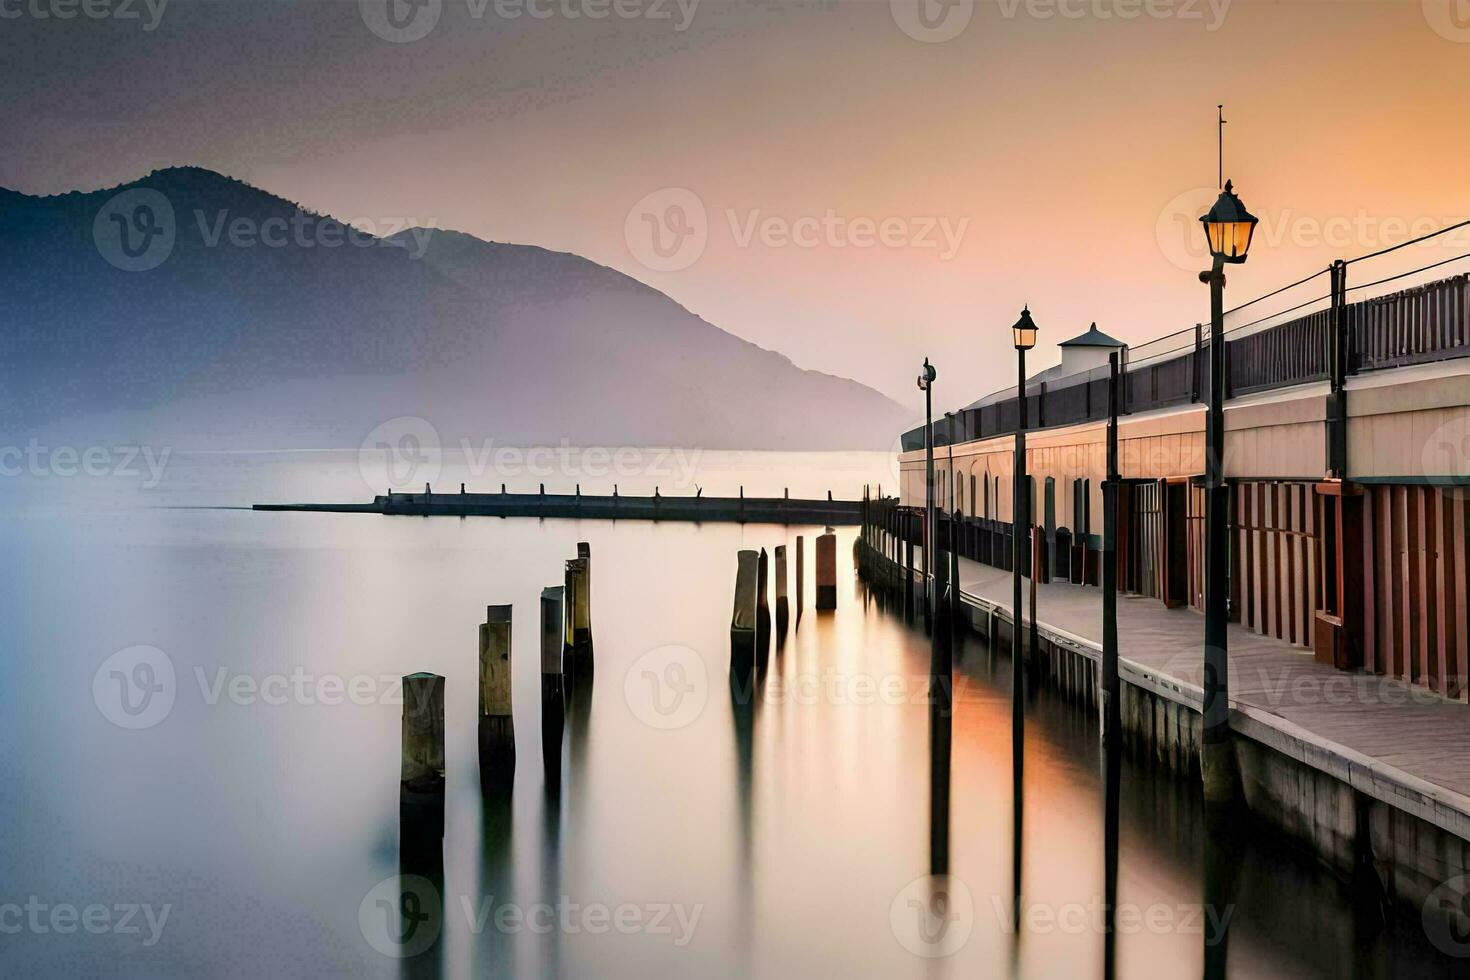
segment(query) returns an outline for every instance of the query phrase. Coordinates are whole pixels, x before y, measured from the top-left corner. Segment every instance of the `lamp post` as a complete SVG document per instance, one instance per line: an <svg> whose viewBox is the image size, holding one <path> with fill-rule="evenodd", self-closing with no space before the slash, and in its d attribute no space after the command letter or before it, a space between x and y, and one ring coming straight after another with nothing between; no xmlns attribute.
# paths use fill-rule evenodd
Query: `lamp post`
<svg viewBox="0 0 1470 980"><path fill-rule="evenodd" d="M1212 257L1212 269L1200 273L1200 280L1209 286L1211 307L1210 384L1206 431L1206 540L1202 772L1204 795L1207 802L1226 802L1233 798L1238 784L1229 728L1227 623L1228 619L1228 501L1223 469L1224 445L1223 407L1225 350L1223 312L1224 265L1245 262L1257 219L1247 211L1228 180L1210 211L1200 218Z"/></svg>
<svg viewBox="0 0 1470 980"><path fill-rule="evenodd" d="M934 595L929 579L930 569L935 565L930 556L935 547L935 482L934 435L932 417L932 385L937 377L937 372L926 357L917 381L918 387L925 392L925 405L926 421L925 428L926 474L925 522L923 539L921 580L924 588L924 610L926 626L932 626Z"/></svg>
<svg viewBox="0 0 1470 980"><path fill-rule="evenodd" d="M1021 898L1021 849L1023 815L1024 713L1023 697L1024 677L1022 662L1022 572L1025 550L1021 531L1029 517L1029 500L1022 497L1025 480L1026 379L1025 352L1035 346L1037 329L1026 307L1020 318L1013 327L1013 342L1018 354L1017 426L1015 440L1013 510L1012 703L1013 812L1013 914L1019 915Z"/></svg>

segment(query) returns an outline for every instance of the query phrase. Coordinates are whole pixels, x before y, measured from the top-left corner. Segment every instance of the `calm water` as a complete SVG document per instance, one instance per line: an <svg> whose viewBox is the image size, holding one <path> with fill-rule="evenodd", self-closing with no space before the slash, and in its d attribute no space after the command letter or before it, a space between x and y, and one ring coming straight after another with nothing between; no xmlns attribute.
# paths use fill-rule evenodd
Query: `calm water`
<svg viewBox="0 0 1470 980"><path fill-rule="evenodd" d="M805 614L773 660L746 740L725 685L735 551L808 541L818 529L259 514L230 508L262 500L361 499L368 495L355 453L174 457L157 488L142 477L21 476L0 480L1 608L8 683L0 686L1 903L0 972L10 975L303 975L832 976L1101 976L1104 940L1094 924L1103 889L1103 805L1095 721L1045 695L1029 707L1023 861L1025 916L1019 935L1010 928L1012 841L1008 662L972 641L960 652L953 752L950 880L943 932L924 918L930 843L926 638L863 596L848 559L854 531L839 533L839 611ZM1306 860L1258 841L1231 854L1230 972L1243 976L1449 975L1411 924L1372 934L1356 925L1345 889ZM1201 972L1203 831L1192 788L1130 767L1123 772L1119 902L1138 916L1118 941L1119 976L1189 976ZM439 915L421 920L439 939L423 956L397 960L378 898L400 896L397 789L401 708L391 678L418 669L446 675L448 786ZM536 600L581 539L592 543L597 678L589 706L574 714L559 804L547 801L541 767ZM514 603L515 718L520 760L510 802L482 804L476 769L476 629L489 603ZM710 493L855 493L864 481L892 483L884 457L708 454L696 461L693 481ZM515 473L511 488L608 487L577 472L558 477ZM435 484L490 489L502 479L445 465ZM155 700L120 705L121 677L159 688ZM630 473L620 489L676 488L678 479Z"/></svg>

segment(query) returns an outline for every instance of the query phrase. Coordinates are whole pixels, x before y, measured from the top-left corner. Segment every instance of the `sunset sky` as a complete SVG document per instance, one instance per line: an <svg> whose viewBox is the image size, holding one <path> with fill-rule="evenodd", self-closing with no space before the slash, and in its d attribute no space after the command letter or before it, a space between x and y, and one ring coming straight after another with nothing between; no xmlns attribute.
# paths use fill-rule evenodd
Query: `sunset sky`
<svg viewBox="0 0 1470 980"><path fill-rule="evenodd" d="M628 0L426 0L437 21L417 40L389 40L383 1L132 3L140 18L58 18L56 0L0 0L1 185L36 194L105 187L171 164L205 165L342 218L388 228L407 220L580 254L648 282L716 325L816 369L852 377L917 407L913 378L924 355L939 364L938 401L950 408L1005 384L1014 372L1007 327L1029 302L1048 344L1098 326L1133 343L1192 324L1207 312L1192 218L1209 202L1216 179L1215 103L1226 103L1225 172L1263 225L1249 264L1231 273L1230 299L1240 301L1342 258L1374 250L1470 214L1465 98L1470 89L1470 4L1403 2L1274 2L1233 0L956 0L842 0L824 3ZM649 248L650 220L687 231L685 252L662 255ZM1463 234L1422 261L1470 251Z"/></svg>

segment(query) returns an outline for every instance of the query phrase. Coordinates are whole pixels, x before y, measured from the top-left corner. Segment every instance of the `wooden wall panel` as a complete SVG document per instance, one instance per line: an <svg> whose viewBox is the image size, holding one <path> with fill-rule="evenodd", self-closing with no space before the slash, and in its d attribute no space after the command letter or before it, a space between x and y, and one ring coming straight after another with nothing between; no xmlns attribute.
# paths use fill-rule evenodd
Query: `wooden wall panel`
<svg viewBox="0 0 1470 980"><path fill-rule="evenodd" d="M1237 531L1242 621L1249 629L1304 647L1310 647L1316 607L1317 531L1312 485L1307 484L1254 481L1237 484Z"/></svg>
<svg viewBox="0 0 1470 980"><path fill-rule="evenodd" d="M1467 539L1467 502L1465 488L1422 485L1373 485L1365 488L1364 526L1365 532L1363 593L1365 669L1417 683L1462 702L1467 700L1466 672L1470 667L1470 635L1466 613L1467 565L1470 543Z"/></svg>

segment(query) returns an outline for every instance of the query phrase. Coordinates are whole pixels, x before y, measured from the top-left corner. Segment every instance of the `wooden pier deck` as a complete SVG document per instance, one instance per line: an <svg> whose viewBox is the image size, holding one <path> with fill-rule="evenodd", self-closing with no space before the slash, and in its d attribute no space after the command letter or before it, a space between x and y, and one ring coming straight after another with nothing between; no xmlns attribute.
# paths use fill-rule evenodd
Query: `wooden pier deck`
<svg viewBox="0 0 1470 980"><path fill-rule="evenodd" d="M1229 629L1231 724L1235 731L1335 777L1370 796L1406 810L1466 840L1470 840L1470 766L1464 746L1470 745L1470 707L1391 677L1343 671L1315 662L1310 652L1231 623ZM1199 709L1202 698L1203 616L1187 608L1168 609L1155 599L1119 595L1118 606L1121 679ZM1043 635L1094 658L1100 657L1101 593L1098 588L1056 583L1037 585L1038 625ZM969 606L1010 619L1012 573L961 558L961 596ZM1029 597L1022 613L1029 617Z"/></svg>
<svg viewBox="0 0 1470 980"><path fill-rule="evenodd" d="M471 516L664 521L766 523L793 525L853 526L861 523L862 501L821 499L689 496L642 496L524 493L425 493L380 494L370 503L315 503L255 504L253 509L261 511L293 511L418 516Z"/></svg>

